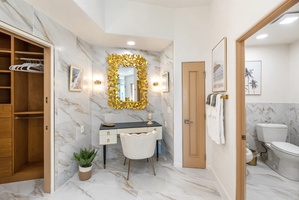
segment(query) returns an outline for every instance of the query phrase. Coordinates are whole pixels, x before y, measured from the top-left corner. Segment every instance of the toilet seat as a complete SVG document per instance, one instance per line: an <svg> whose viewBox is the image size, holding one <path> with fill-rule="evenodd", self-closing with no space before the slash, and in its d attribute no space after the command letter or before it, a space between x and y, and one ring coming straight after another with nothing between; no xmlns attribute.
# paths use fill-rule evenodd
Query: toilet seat
<svg viewBox="0 0 299 200"><path fill-rule="evenodd" d="M285 153L290 155L297 156L299 157L299 147L290 143L284 142L272 142L271 145L271 147L277 150Z"/></svg>

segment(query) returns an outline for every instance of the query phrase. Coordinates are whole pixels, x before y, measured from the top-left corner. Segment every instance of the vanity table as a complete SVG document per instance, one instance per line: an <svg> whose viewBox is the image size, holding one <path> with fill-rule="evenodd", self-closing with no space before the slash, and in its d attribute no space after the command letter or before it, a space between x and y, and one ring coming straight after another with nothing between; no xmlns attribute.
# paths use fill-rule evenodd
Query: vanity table
<svg viewBox="0 0 299 200"><path fill-rule="evenodd" d="M158 147L158 140L162 140L162 125L156 122L157 121L153 121L152 120L153 124L147 124L147 120L143 122L132 122L118 123L114 123L115 125L110 127L104 126L101 124L99 132L99 144L104 146L103 147L103 154L104 170L106 167L106 146L112 144L116 144L117 142L117 136L121 133L141 133L150 132L154 130L157 131L158 137L157 135L156 148L157 153L156 155L158 161L158 156L159 152Z"/></svg>

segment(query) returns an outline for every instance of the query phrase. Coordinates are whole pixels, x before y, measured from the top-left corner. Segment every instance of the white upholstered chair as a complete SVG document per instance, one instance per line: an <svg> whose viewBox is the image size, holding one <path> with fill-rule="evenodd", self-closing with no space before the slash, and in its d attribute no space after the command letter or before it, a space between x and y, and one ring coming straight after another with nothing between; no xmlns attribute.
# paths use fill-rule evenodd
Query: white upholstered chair
<svg viewBox="0 0 299 200"><path fill-rule="evenodd" d="M127 180L129 180L130 168L130 160L149 159L152 166L154 175L156 175L152 159L153 154L154 156L156 142L157 138L157 131L152 131L154 132L135 134L121 133L120 136L123 153L125 157L129 160L128 165L128 169Z"/></svg>

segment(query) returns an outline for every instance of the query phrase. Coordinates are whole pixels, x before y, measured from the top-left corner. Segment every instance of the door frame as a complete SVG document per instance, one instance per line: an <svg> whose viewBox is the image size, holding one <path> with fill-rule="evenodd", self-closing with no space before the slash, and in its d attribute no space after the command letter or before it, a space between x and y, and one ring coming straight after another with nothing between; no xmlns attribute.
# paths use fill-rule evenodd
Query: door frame
<svg viewBox="0 0 299 200"><path fill-rule="evenodd" d="M45 68L44 74L47 74L47 76L44 76L44 88L46 89L44 95L48 99L44 99L46 106L44 106L44 112L50 115L44 115L44 193L50 193L54 192L54 129L55 131L54 124L55 126L54 119L54 45L51 44L37 37L1 21L0 22L0 28L35 43L42 46L45 50L44 51L45 60L44 58L44 64L49 66L49 68Z"/></svg>
<svg viewBox="0 0 299 200"><path fill-rule="evenodd" d="M246 126L245 95L245 40L261 29L279 16L294 5L299 2L299 0L286 0L277 8L248 31L239 38L236 42L236 170L236 199L240 200L245 199L246 181L246 164L245 160L246 132Z"/></svg>

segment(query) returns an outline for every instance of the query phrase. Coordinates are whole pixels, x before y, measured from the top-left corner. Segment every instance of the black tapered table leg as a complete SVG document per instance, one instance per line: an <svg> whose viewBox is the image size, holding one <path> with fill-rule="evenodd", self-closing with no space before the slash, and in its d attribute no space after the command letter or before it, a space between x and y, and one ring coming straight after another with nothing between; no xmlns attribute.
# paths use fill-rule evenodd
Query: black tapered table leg
<svg viewBox="0 0 299 200"><path fill-rule="evenodd" d="M106 167L106 145L103 145L103 156L104 170Z"/></svg>
<svg viewBox="0 0 299 200"><path fill-rule="evenodd" d="M158 158L156 158L158 162L159 157L159 153L158 144L158 139L156 142L157 155L155 156Z"/></svg>

